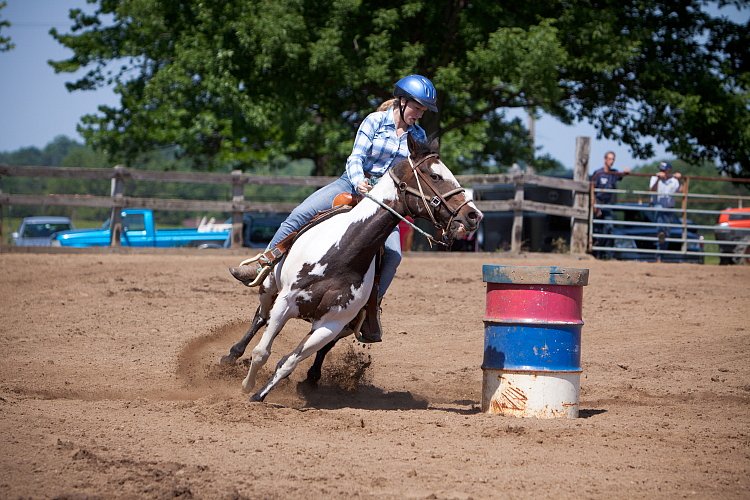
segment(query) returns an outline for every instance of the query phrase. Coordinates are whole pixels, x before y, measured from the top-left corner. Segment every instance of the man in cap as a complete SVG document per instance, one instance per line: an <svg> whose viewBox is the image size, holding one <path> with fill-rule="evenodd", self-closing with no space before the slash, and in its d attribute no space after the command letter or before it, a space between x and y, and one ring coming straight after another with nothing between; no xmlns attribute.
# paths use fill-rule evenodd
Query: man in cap
<svg viewBox="0 0 750 500"><path fill-rule="evenodd" d="M659 165L659 172L650 178L650 191L656 192L656 196L652 198L652 205L659 209L673 209L675 204L673 194L682 192L682 175L678 172L672 173L672 164L663 161ZM668 246L666 239L670 232L670 228L665 226L659 226L657 229L658 242L657 243L657 250L666 250ZM659 210L656 215L656 222L662 224L667 224L672 223L676 220L673 213ZM656 260L660 260L659 253Z"/></svg>

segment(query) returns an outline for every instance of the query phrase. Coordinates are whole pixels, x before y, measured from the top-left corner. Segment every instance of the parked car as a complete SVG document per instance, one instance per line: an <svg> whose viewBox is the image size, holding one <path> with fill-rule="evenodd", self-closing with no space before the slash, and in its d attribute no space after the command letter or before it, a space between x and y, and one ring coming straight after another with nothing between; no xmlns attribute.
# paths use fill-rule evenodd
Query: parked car
<svg viewBox="0 0 750 500"><path fill-rule="evenodd" d="M157 229L152 209L133 209L122 209L122 233L120 242L122 246L145 247L181 247L220 248L228 235L228 231L200 231L196 228L174 229ZM106 220L100 229L75 230L56 233L52 239L52 246L86 247L103 246L109 246L111 237L110 220Z"/></svg>
<svg viewBox="0 0 750 500"><path fill-rule="evenodd" d="M750 264L750 208L733 208L724 210L719 215L715 232L715 236L717 240L730 240L738 243L735 245L720 245L720 252L730 254L744 254L748 257L720 257L720 264L724 265L729 264Z"/></svg>
<svg viewBox="0 0 750 500"><path fill-rule="evenodd" d="M652 224L656 224L656 210L651 210L648 205L633 203L621 203L622 209L613 209L617 218L612 223L612 244L616 250L612 252L614 259L645 261L654 262L659 257L662 262L680 262L703 263L703 255L672 254L666 253L662 254L637 252L636 249L656 250L659 226L653 225L617 225L617 220ZM703 252L703 237L693 230L688 229L686 235L688 252ZM665 236L669 239L683 239L683 228L671 227ZM682 251L682 242L675 241L667 241L667 251ZM615 238L618 236L641 237L655 238L652 240L628 239ZM594 226L596 232L601 231L601 225ZM676 222L681 223L683 219L676 217ZM617 217L618 213L622 213L622 219ZM687 224L693 223L688 219Z"/></svg>
<svg viewBox="0 0 750 500"><path fill-rule="evenodd" d="M12 233L12 244L16 246L51 246L51 238L56 232L74 229L70 218L59 216L33 216L24 218L19 227L18 231Z"/></svg>

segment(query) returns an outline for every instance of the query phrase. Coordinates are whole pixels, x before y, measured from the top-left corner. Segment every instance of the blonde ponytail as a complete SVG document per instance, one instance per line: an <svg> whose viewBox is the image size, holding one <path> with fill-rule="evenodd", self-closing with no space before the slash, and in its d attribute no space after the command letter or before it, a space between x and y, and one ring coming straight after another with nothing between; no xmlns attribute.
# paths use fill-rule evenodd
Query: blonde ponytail
<svg viewBox="0 0 750 500"><path fill-rule="evenodd" d="M394 97L381 103L379 107L377 109L378 112L386 111L394 107L397 100L398 99Z"/></svg>

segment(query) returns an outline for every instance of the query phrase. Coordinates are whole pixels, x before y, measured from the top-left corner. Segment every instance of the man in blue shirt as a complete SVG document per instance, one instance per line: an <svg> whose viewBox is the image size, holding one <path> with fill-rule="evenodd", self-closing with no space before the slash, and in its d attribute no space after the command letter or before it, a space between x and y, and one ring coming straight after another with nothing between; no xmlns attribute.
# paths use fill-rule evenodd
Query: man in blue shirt
<svg viewBox="0 0 750 500"><path fill-rule="evenodd" d="M614 216L611 208L602 207L599 205L610 205L616 203L616 194L609 192L599 192L598 189L613 190L617 188L617 184L623 176L630 173L630 169L626 168L621 172L612 167L615 161L615 152L609 151L604 154L604 166L597 170L591 175L590 180L595 190L594 219L613 220ZM613 227L611 223L604 224L596 224L592 227L594 232L608 234L612 233ZM611 239L595 239L594 246L602 246L611 247L615 241ZM611 259L613 254L609 249L602 252L598 251L594 253L597 258Z"/></svg>

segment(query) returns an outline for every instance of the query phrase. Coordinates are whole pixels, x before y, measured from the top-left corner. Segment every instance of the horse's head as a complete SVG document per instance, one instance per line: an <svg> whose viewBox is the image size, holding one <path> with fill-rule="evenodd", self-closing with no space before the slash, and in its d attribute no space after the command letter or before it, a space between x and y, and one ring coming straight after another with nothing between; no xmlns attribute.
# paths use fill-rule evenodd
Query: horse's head
<svg viewBox="0 0 750 500"><path fill-rule="evenodd" d="M444 240L451 240L462 237L468 233L476 230L483 216L471 200L467 198L464 190L451 172L440 159L437 148L437 140L427 144L416 141L409 135L408 140L410 157L393 168L390 173L399 190L402 203L406 205L406 213L412 216L430 220L443 231Z"/></svg>

